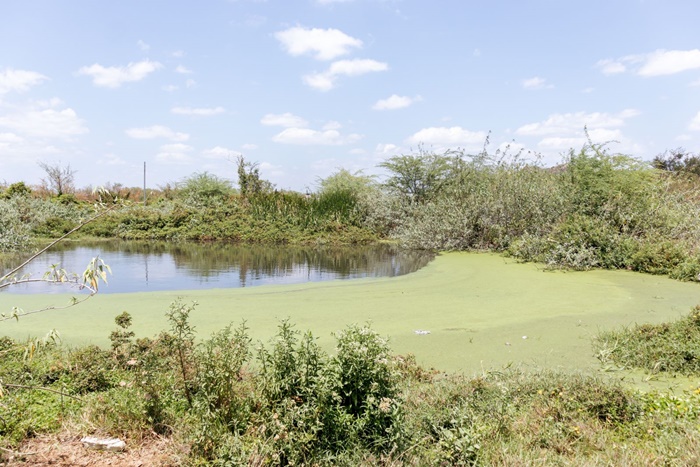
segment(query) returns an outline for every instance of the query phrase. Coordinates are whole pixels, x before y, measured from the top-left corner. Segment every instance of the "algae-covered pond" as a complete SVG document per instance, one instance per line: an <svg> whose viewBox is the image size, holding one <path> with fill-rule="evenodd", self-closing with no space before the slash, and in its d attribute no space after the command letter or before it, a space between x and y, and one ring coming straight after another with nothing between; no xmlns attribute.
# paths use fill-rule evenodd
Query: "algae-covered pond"
<svg viewBox="0 0 700 467"><path fill-rule="evenodd" d="M136 336L151 336L168 327L164 314L170 302L177 297L200 303L191 318L201 338L231 322L246 321L252 339L266 341L275 333L278 320L288 318L301 330L311 330L321 345L332 351L333 341L332 333L351 323L371 322L374 329L389 336L394 353L414 353L420 363L447 371L477 372L511 364L569 370L598 368L598 362L592 353L590 339L599 330L641 322L657 322L677 319L700 301L700 284L676 282L667 278L622 271L546 272L536 264L521 264L494 254L449 253L441 255L417 272L399 277L242 288L98 295L84 304L66 310L50 311L2 323L2 333L18 338L40 335L53 328L58 329L67 344L93 343L107 345L109 333L115 328L113 317L125 310L132 314ZM69 301L69 295L22 295L0 294L0 305L4 311L15 305L28 309Z"/></svg>

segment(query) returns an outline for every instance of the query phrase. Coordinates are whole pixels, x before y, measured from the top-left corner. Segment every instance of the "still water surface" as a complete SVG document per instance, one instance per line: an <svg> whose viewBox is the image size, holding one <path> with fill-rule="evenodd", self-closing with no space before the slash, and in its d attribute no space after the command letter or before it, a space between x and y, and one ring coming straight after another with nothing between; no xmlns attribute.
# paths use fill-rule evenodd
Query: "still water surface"
<svg viewBox="0 0 700 467"><path fill-rule="evenodd" d="M400 249L391 245L378 245L343 247L308 247L177 243L121 241L102 241L58 245L25 268L20 274L31 274L31 278L39 278L54 264L68 271L81 273L93 257L98 255L111 267L112 273L108 278L108 285L100 287L100 293L118 293L152 291L244 287L271 284L286 284L369 277L392 277L416 271L432 260L433 254L426 252ZM67 287L40 283L11 286L4 290L11 293L68 293ZM13 264L0 265L6 272Z"/></svg>

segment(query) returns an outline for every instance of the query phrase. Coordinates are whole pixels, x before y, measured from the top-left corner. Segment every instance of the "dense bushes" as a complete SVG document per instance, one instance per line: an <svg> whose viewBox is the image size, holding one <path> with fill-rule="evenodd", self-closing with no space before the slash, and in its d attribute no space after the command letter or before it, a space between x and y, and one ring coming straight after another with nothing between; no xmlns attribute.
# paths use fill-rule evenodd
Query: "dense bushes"
<svg viewBox="0 0 700 467"><path fill-rule="evenodd" d="M698 255L700 251L700 184L685 180L682 190L674 177L665 176L649 166L630 157L610 154L601 146L588 144L578 152L572 151L561 166L547 169L515 157L467 156L453 153L443 156L445 167L449 167L448 178L440 180L439 189L417 198L408 186L403 202L393 204L392 213L386 217L396 224L390 232L410 248L443 249L496 249L522 260L542 262L556 268L588 269L593 267L622 268L657 274L669 274L673 277L688 280L696 279L700 266ZM391 170L404 170L402 165L386 164ZM425 164L435 166L433 156Z"/></svg>

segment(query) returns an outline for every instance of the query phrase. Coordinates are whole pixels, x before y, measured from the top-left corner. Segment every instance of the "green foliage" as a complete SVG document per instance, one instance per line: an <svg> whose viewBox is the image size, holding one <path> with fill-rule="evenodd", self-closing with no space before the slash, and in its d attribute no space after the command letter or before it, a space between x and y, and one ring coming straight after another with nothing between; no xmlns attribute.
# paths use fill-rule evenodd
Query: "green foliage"
<svg viewBox="0 0 700 467"><path fill-rule="evenodd" d="M458 163L458 158L448 153L441 155L425 152L421 149L417 155L405 155L395 156L378 165L389 171L390 175L385 182L386 186L395 191L410 203L423 203L437 196L452 178L454 166Z"/></svg>
<svg viewBox="0 0 700 467"><path fill-rule="evenodd" d="M9 187L8 186L0 196L0 198L7 199L17 196L24 197L31 195L32 190L22 181L11 184Z"/></svg>
<svg viewBox="0 0 700 467"><path fill-rule="evenodd" d="M594 343L596 354L603 364L629 368L641 368L651 372L676 372L693 375L700 374L700 306L696 306L689 315L677 321L671 323L651 324L640 324L620 330L601 332L597 335Z"/></svg>
<svg viewBox="0 0 700 467"><path fill-rule="evenodd" d="M178 194L186 205L196 207L211 206L225 201L232 193L231 185L229 181L207 172L195 173L186 178L177 185L179 189Z"/></svg>
<svg viewBox="0 0 700 467"><path fill-rule="evenodd" d="M245 198L250 196L273 192L274 185L260 177L259 168L258 163L253 163L245 160L243 156L239 156L237 159L237 169L239 189L241 196Z"/></svg>
<svg viewBox="0 0 700 467"><path fill-rule="evenodd" d="M691 174L696 176L700 176L700 155L691 153L680 147L665 152L654 157L652 161L652 166L657 169L677 174Z"/></svg>

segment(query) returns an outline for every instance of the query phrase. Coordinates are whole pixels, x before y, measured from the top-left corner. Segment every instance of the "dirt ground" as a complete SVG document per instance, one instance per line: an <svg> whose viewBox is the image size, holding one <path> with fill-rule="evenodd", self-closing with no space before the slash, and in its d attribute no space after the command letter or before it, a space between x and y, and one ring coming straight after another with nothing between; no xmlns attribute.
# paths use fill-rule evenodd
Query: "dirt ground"
<svg viewBox="0 0 700 467"><path fill-rule="evenodd" d="M100 467L104 466L115 467L167 467L180 465L180 456L172 441L164 438L151 438L132 446L127 440L127 448L122 452L114 452L100 451L86 448L80 441L81 437L68 434L43 436L26 440L17 452L3 451L0 464L15 467L25 466L40 467Z"/></svg>

